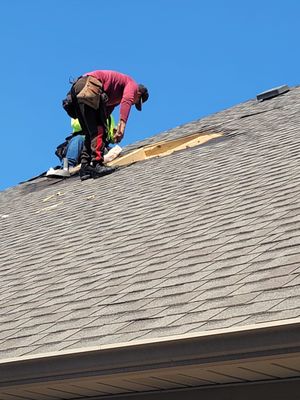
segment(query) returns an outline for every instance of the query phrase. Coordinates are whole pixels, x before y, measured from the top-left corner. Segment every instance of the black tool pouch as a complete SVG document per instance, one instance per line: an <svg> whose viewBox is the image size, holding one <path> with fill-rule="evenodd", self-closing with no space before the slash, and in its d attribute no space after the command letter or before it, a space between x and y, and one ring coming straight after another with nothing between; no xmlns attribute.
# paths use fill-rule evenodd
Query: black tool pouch
<svg viewBox="0 0 300 400"><path fill-rule="evenodd" d="M68 92L67 96L66 97L62 102L62 106L67 113L70 117L76 119L77 117L76 109L74 103L72 99L71 92Z"/></svg>

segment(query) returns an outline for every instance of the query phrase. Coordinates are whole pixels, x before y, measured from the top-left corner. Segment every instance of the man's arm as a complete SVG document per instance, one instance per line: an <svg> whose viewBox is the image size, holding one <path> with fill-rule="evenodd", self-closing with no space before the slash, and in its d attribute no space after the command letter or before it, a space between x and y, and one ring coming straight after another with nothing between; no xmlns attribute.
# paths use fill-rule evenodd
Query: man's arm
<svg viewBox="0 0 300 400"><path fill-rule="evenodd" d="M124 135L126 125L132 105L133 105L138 91L138 85L132 80L130 80L127 84L124 89L123 96L120 105L120 118L115 136L115 142L117 143L121 141Z"/></svg>
<svg viewBox="0 0 300 400"><path fill-rule="evenodd" d="M119 143L122 139L123 138L126 125L125 121L124 121L120 119L120 120L117 126L116 132L114 136L114 141L115 143Z"/></svg>

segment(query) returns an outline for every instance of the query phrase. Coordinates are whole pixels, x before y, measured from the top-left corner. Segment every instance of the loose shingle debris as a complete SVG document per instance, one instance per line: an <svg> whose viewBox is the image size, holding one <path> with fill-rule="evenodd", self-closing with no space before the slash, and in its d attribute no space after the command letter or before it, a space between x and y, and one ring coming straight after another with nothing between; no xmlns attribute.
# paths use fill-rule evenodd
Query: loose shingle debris
<svg viewBox="0 0 300 400"><path fill-rule="evenodd" d="M38 214L42 212L48 211L54 209L63 204L65 203L61 202L56 204L55 204L48 207L43 208L37 211L36 210L36 214Z"/></svg>
<svg viewBox="0 0 300 400"><path fill-rule="evenodd" d="M54 194L46 197L46 198L41 201L46 202L57 197L62 196L65 194L61 192L58 192Z"/></svg>

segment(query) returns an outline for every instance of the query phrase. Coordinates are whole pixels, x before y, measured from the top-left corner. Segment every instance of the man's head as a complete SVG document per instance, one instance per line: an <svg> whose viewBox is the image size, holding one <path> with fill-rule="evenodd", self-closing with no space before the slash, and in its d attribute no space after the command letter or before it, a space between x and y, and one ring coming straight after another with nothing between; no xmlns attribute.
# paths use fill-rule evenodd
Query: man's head
<svg viewBox="0 0 300 400"><path fill-rule="evenodd" d="M135 103L135 106L137 110L141 111L142 109L142 103L146 102L148 100L149 96L148 90L147 89L144 85L140 84L138 86L138 99Z"/></svg>

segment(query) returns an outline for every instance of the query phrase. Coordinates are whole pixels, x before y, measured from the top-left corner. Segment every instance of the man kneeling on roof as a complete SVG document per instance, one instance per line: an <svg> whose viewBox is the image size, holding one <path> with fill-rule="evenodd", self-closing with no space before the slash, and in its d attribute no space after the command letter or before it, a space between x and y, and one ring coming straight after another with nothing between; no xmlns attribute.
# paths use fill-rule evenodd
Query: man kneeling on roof
<svg viewBox="0 0 300 400"><path fill-rule="evenodd" d="M77 79L73 84L71 89L63 103L63 107L71 117L78 118L84 134L85 138L81 156L81 162L80 177L82 181L89 178L97 178L112 172L116 169L103 165L105 142L108 130L106 121L116 106L120 104L120 119L114 137L114 142L119 143L123 138L127 121L130 111L132 105L135 104L136 108L141 111L143 102L147 101L149 96L147 88L141 84L139 85L130 77L119 72L104 70L97 70L85 74Z"/></svg>
<svg viewBox="0 0 300 400"><path fill-rule="evenodd" d="M67 167L74 167L80 164L81 155L83 148L85 137L78 119L71 118L71 124L73 132L70 136L66 137L64 142L57 147L55 152L56 156L60 159L62 168L65 167L64 160L67 160ZM115 124L114 119L112 115L110 115L106 122L107 128L107 132L105 144L105 152L108 152L110 149L110 144L114 143ZM104 156L104 162L108 162L106 160L107 156Z"/></svg>

